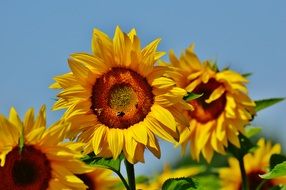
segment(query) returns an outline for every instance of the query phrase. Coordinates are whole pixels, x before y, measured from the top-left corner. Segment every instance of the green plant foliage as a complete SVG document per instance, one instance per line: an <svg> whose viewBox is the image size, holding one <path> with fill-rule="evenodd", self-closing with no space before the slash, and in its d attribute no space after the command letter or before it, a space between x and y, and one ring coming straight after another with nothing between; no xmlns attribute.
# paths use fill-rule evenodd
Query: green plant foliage
<svg viewBox="0 0 286 190"><path fill-rule="evenodd" d="M203 94L204 93L200 94L196 94L191 92L187 92L189 93L182 98L186 101L190 101L198 98L202 96Z"/></svg>
<svg viewBox="0 0 286 190"><path fill-rule="evenodd" d="M286 186L281 185L278 185L273 187L269 190L286 190Z"/></svg>
<svg viewBox="0 0 286 190"><path fill-rule="evenodd" d="M248 138L252 137L260 133L262 130L260 127L248 126L245 128L245 136Z"/></svg>
<svg viewBox="0 0 286 190"><path fill-rule="evenodd" d="M82 158L82 161L91 166L97 166L109 169L117 173L120 172L120 167L122 159L123 161L124 156L121 154L117 159L109 158L95 157L97 156L93 153L90 153Z"/></svg>
<svg viewBox="0 0 286 190"><path fill-rule="evenodd" d="M197 189L196 185L192 179L191 178L187 178L183 177L185 178L171 178L165 181L163 185L162 190L193 190Z"/></svg>
<svg viewBox="0 0 286 190"><path fill-rule="evenodd" d="M263 175L260 175L261 178L267 179L271 179L279 177L286 176L286 161L285 161L281 163L276 165L275 166L272 170L269 170L271 171Z"/></svg>
<svg viewBox="0 0 286 190"><path fill-rule="evenodd" d="M199 176L194 178L195 182L197 182L199 184L197 188L199 190L205 190L207 186L207 189L210 190L216 190L220 189L220 180L219 180L217 175L202 175L204 176Z"/></svg>
<svg viewBox="0 0 286 190"><path fill-rule="evenodd" d="M264 109L280 102L284 100L284 98L269 98L271 99L256 100L255 103L256 104L255 111L258 112Z"/></svg>
<svg viewBox="0 0 286 190"><path fill-rule="evenodd" d="M281 154L273 154L270 159L270 165L269 163L270 167L270 170L272 170L276 165L281 163L285 161L286 161L286 156Z"/></svg>
<svg viewBox="0 0 286 190"><path fill-rule="evenodd" d="M230 143L229 144L228 149L227 147L228 152L230 152L234 157L238 159L242 159L244 155L245 155L252 151L256 146L257 145L255 145L245 136L241 134L239 134L239 138L240 144L241 147L239 148L234 145Z"/></svg>
<svg viewBox="0 0 286 190"><path fill-rule="evenodd" d="M138 176L135 178L136 184L147 183L149 182L149 178L148 177L144 175L139 175L141 176Z"/></svg>

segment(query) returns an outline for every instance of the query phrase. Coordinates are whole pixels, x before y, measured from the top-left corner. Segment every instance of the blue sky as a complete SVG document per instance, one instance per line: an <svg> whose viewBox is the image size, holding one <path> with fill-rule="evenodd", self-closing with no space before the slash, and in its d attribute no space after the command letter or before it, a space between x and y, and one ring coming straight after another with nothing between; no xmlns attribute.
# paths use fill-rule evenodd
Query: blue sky
<svg viewBox="0 0 286 190"><path fill-rule="evenodd" d="M153 1L149 0L141 1L97 1L93 0L79 1L70 0L52 1L0 1L0 8L0 107L0 112L6 115L12 105L22 114L31 106L38 110L41 104L46 104L48 109L48 122L51 123L60 117L60 112L51 112L50 109L56 95L55 91L48 89L54 76L68 71L67 60L69 54L76 52L90 52L90 43L92 30L95 26L112 36L117 24L126 32L135 26L144 45L156 38L163 38L158 50L167 51L173 48L178 56L190 43L195 43L198 56L202 59L216 59L220 67L229 66L233 69L243 73L252 72L249 87L251 97L255 99L274 97L285 97L286 67L286 10L286 1L281 0L269 1L263 0L245 1L230 1L226 0L218 1L194 1L190 0L172 1ZM269 137L274 137L286 146L285 134L286 130L286 103L284 102L258 114L255 123L263 127L263 133ZM146 165L137 165L138 173L152 172L166 161L175 160L169 153L179 154L179 150L173 151L172 145L164 143L166 149L162 149L162 160L157 160L147 153ZM163 59L168 60L167 55Z"/></svg>

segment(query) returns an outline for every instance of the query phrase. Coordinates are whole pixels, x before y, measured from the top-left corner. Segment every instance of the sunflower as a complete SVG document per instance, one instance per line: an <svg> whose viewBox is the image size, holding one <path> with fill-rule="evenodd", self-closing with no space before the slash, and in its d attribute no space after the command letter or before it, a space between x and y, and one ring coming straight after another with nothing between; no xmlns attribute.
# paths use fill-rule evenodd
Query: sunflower
<svg viewBox="0 0 286 190"><path fill-rule="evenodd" d="M78 174L77 177L78 177L84 182L86 186L88 186L87 190L102 190L115 189L114 186L119 181L112 177L112 172L113 171L102 168L94 168L94 170L90 172L82 174Z"/></svg>
<svg viewBox="0 0 286 190"><path fill-rule="evenodd" d="M214 151L218 152L222 154L225 153L225 148L228 144L230 142L238 147L240 146L238 135L239 132L244 133L244 127L252 118L254 114L255 103L247 96L248 92L245 84L249 81L240 74L228 69L219 71L214 63L207 61L201 63L193 51L193 46L190 46L182 56L178 60L172 50L170 53L171 66L178 71L176 72L168 73L176 82L178 86L185 89L189 92L201 95L199 98L189 101L189 104L194 107L194 111L186 111L186 116L189 120L189 127L187 128L182 127L180 131L180 143L182 146L184 152L189 141L191 141L191 153L193 158L199 161L200 153L202 153L205 159L210 162Z"/></svg>
<svg viewBox="0 0 286 190"><path fill-rule="evenodd" d="M169 165L165 165L163 170L162 173L156 176L154 176L154 178L146 183L137 184L136 186L138 189L147 190L158 190L162 189L164 182L171 178L175 178L190 177L194 176L200 173L204 170L204 167L199 166L195 167L180 168L174 169L172 170Z"/></svg>
<svg viewBox="0 0 286 190"><path fill-rule="evenodd" d="M59 143L63 140L65 133L69 130L67 126L60 127L60 125L56 124L46 130L45 107L41 107L38 115L35 119L33 109L28 110L22 123L15 109L11 109L8 119L1 115L0 116L0 177L1 181L0 185L0 189L14 190L47 189L86 189L86 187L80 179L74 175L74 173L78 174L91 171L91 170L78 159L82 156L78 150L82 145L78 143Z"/></svg>
<svg viewBox="0 0 286 190"><path fill-rule="evenodd" d="M141 50L139 39L134 28L128 34L123 33L118 26L115 32L114 38L110 39L106 34L96 29L93 31L92 48L92 54L80 53L72 54L68 60L69 65L71 72L55 77L55 83L50 87L63 90L58 95L58 99L54 106L54 110L61 109L66 109L63 119L72 123L70 137L77 137L79 141L87 143L85 150L86 153L93 151L97 156L117 158L122 151L130 163L144 162L144 151L147 147L156 157L160 158L160 147L157 140L156 135L168 141L173 142L178 141L177 123L182 117L178 108L191 109L191 105L184 102L183 98L186 94L186 91L176 86L175 82L171 79L163 76L169 68L164 66L154 66L155 63L164 53L156 51L160 39L155 40Z"/></svg>
<svg viewBox="0 0 286 190"><path fill-rule="evenodd" d="M274 186L280 184L286 184L286 178L281 178L272 179L267 181L263 181L263 179L259 177L259 175L267 173L269 166L269 161L272 154L278 154L281 152L281 148L279 144L272 146L271 142L267 142L262 137L257 143L258 148L256 149L254 153L250 153L244 156L244 160L245 168L248 180L249 189L256 189L260 185L264 184L260 189L264 190L269 189ZM229 167L219 169L219 175L221 180L222 188L224 190L237 190L241 189L242 185L239 163L235 158L229 158Z"/></svg>

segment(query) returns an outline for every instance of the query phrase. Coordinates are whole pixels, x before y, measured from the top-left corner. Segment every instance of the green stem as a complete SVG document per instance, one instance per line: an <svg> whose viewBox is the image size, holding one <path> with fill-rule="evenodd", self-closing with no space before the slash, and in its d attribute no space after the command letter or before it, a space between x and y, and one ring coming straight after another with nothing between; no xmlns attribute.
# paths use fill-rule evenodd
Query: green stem
<svg viewBox="0 0 286 190"><path fill-rule="evenodd" d="M261 190L266 182L268 181L264 179L257 187L256 190Z"/></svg>
<svg viewBox="0 0 286 190"><path fill-rule="evenodd" d="M128 162L126 158L125 160L125 164L127 173L129 186L130 190L136 190L135 174L134 169L134 165Z"/></svg>
<svg viewBox="0 0 286 190"><path fill-rule="evenodd" d="M248 184L247 177L244 164L243 156L239 158L238 158L240 169L242 180L242 190L248 190Z"/></svg>
<svg viewBox="0 0 286 190"><path fill-rule="evenodd" d="M120 172L115 172L119 177L124 185L126 189L127 190L131 190L127 182Z"/></svg>

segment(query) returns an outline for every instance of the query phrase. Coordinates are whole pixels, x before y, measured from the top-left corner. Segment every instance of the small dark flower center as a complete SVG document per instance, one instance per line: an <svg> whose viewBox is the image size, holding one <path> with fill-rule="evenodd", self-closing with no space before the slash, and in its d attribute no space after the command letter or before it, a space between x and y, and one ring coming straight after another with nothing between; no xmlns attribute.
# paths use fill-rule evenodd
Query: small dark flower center
<svg viewBox="0 0 286 190"><path fill-rule="evenodd" d="M34 163L31 162L31 160L26 159L23 159L15 161L14 165L12 169L12 174L15 184L20 185L27 185L32 183L37 180L37 176L39 175L37 169L34 164Z"/></svg>
<svg viewBox="0 0 286 190"><path fill-rule="evenodd" d="M216 89L222 85L222 84L218 82L214 79L210 79L207 83L202 83L197 86L194 90L193 92L197 94L204 94L200 97L190 102L190 104L194 106L194 111L189 112L190 116L194 118L201 123L206 123L211 120L217 119L224 110L225 109L226 101L226 97L225 93L223 94L217 99L209 103L205 102L210 96L213 92Z"/></svg>
<svg viewBox="0 0 286 190"><path fill-rule="evenodd" d="M266 173L263 171L257 170L259 171L253 171L247 174L247 176L248 186L250 190L254 190L258 188L259 185L260 187L260 189L263 190L268 190L275 186L271 180L263 181L263 179L258 176ZM242 184L240 184L239 190L242 188Z"/></svg>
<svg viewBox="0 0 286 190"><path fill-rule="evenodd" d="M86 186L88 186L87 190L96 190L95 185L92 179L86 174L78 174L80 175L75 175L82 180Z"/></svg>
<svg viewBox="0 0 286 190"><path fill-rule="evenodd" d="M112 68L110 71L104 74L99 78L96 81L93 88L91 99L92 104L91 108L94 113L97 117L100 122L110 128L118 128L125 129L143 120L150 111L154 101L154 96L152 92L152 88L149 84L146 79L137 73L129 69L123 68Z"/></svg>
<svg viewBox="0 0 286 190"><path fill-rule="evenodd" d="M50 163L45 154L40 151L33 146L29 145L23 147L25 148L20 152L19 147L15 147L12 151L7 154L5 163L3 167L0 167L0 178L1 180L0 185L0 189L26 190L36 189L39 190L45 190L49 187L49 182L51 179L51 168Z"/></svg>

